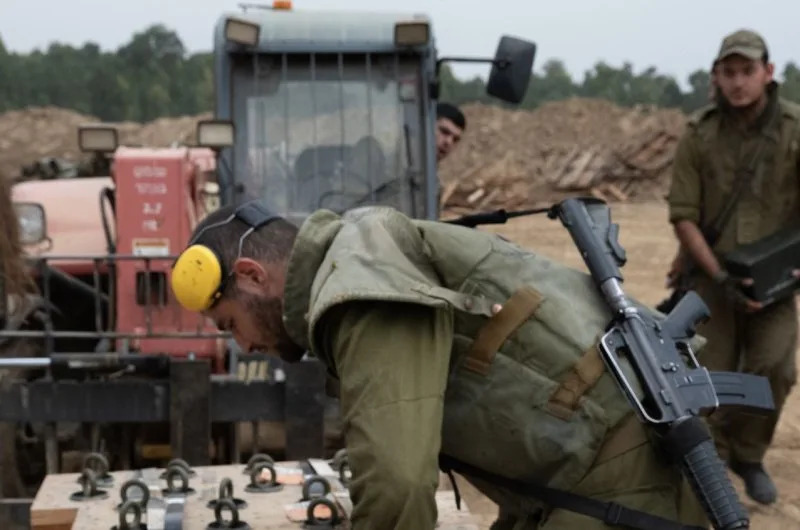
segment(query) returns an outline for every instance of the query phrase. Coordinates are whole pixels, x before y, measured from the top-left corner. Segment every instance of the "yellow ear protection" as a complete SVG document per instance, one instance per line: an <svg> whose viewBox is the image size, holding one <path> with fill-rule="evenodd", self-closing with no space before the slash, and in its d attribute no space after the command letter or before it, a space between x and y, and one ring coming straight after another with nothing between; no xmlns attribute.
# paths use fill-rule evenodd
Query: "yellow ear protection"
<svg viewBox="0 0 800 530"><path fill-rule="evenodd" d="M234 271L227 271L222 259L215 250L205 245L196 243L206 231L225 225L236 219L241 220L249 227L239 239L237 256L241 256L243 243L246 237L256 230L281 217L271 212L258 201L250 201L240 206L226 219L206 226L190 241L187 248L182 252L173 265L171 279L172 290L178 302L186 309L197 312L209 309L219 300Z"/></svg>

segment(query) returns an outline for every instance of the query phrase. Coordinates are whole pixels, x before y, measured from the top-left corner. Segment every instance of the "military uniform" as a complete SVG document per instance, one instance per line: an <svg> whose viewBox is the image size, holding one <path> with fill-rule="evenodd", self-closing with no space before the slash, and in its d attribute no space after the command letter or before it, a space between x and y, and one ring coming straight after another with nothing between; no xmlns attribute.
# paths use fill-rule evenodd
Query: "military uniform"
<svg viewBox="0 0 800 530"><path fill-rule="evenodd" d="M721 264L723 255L739 246L757 240L800 220L800 180L798 150L800 139L800 107L780 98L778 86L774 83L768 87L768 102L761 116L746 130L734 124L723 103L702 108L690 118L687 130L679 142L674 161L672 182L669 197L669 218L672 223L688 220L702 227L718 216L729 199L737 173L753 157L760 142L764 142L762 155L728 222L711 249ZM796 303L793 298L776 303L756 313L746 313L736 308L725 295L723 289L702 272L694 271L695 288L708 305L712 315L710 321L697 329L708 341L700 356L701 362L711 370L737 370L769 377L777 409L768 417L720 410L710 418L720 454L730 459L732 466L761 463L771 442L783 404L796 380L795 356L798 328ZM748 32L739 32L730 38L746 42L757 38Z"/></svg>
<svg viewBox="0 0 800 530"><path fill-rule="evenodd" d="M374 207L348 213L344 218L324 209L313 214L302 225L290 258L284 296L284 325L294 341L311 350L340 382L340 400L350 466L354 476L350 489L354 501L353 528L433 529L437 516L434 494L438 483L438 454L442 453L511 479L529 479L689 524L708 525L677 470L661 462L629 404L605 369L595 345L611 315L589 276L530 253L493 234L430 221L413 220L390 208ZM595 519L560 509L553 510L519 494L467 477L513 517L510 529L615 528ZM495 315L491 306L503 303L503 309Z"/></svg>

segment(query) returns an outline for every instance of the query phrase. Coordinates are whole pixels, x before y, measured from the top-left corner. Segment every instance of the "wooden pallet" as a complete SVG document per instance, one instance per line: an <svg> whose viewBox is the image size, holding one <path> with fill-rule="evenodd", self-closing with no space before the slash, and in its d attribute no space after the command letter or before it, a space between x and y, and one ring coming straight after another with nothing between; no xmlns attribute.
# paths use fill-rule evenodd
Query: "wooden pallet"
<svg viewBox="0 0 800 530"><path fill-rule="evenodd" d="M163 529L163 507L168 498L170 503L175 496L164 494L167 483L162 474L164 469L149 469L138 471L120 471L108 473L114 478L110 486L98 485L106 497L86 500L70 500L71 495L82 490L78 473L48 475L43 482L31 507L31 530L109 530L119 525L118 507L121 502L121 486L130 479L139 479L149 486L150 500L142 522L147 524L147 530ZM215 519L214 510L208 507L208 502L217 498L220 482L228 477L233 485L233 497L247 503L239 512L240 519L247 523L252 530L302 529L304 523L290 521L286 506L295 505L302 499L303 472L297 462L277 462L275 468L283 485L281 491L264 493L251 493L244 489L251 481L244 464L224 466L197 466L189 480L189 487L194 491L183 497L182 530L205 530ZM436 494L439 517L438 530L478 530L478 524L462 499L460 511L456 509L454 493L445 478ZM333 492L347 510L349 496L337 478L328 475ZM230 512L223 511L224 520L230 520ZM345 523L335 528L348 529ZM180 479L174 483L180 488Z"/></svg>

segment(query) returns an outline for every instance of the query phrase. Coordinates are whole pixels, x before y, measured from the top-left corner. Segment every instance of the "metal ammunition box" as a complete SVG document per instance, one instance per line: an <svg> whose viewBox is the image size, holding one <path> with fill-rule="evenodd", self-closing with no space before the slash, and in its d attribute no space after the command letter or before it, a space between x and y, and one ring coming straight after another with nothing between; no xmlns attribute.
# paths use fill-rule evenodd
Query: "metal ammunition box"
<svg viewBox="0 0 800 530"><path fill-rule="evenodd" d="M766 305L791 295L800 288L800 280L793 277L792 270L800 267L800 227L794 226L779 231L759 240L739 247L725 256L724 261L725 267L732 276L753 278L753 285L742 288L746 295Z"/></svg>

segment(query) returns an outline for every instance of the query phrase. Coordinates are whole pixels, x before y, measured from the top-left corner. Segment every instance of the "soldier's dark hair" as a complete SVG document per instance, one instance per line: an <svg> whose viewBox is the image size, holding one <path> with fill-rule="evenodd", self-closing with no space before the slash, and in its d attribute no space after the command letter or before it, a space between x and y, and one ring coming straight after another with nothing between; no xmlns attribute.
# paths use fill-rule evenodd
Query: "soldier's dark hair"
<svg viewBox="0 0 800 530"><path fill-rule="evenodd" d="M6 304L8 296L22 296L26 294L36 292L36 286L28 271L24 258L23 246L20 239L19 224L12 198L12 180L0 174L0 224L3 228L0 232L0 323L6 316Z"/></svg>
<svg viewBox="0 0 800 530"><path fill-rule="evenodd" d="M288 258L294 244L298 230L296 226L283 219L273 221L249 234L243 243L241 256L268 263L280 262ZM223 225L211 228L203 233L195 242L206 246L215 251L223 262L224 267L229 271L238 256L238 246L240 238L250 227L238 219L234 219ZM235 212L238 205L227 205L214 211L201 221L193 232L193 239L204 227L223 221Z"/></svg>
<svg viewBox="0 0 800 530"><path fill-rule="evenodd" d="M444 102L439 102L437 105L437 118L446 118L450 120L463 130L466 129L466 118L462 111L456 106L450 103Z"/></svg>

